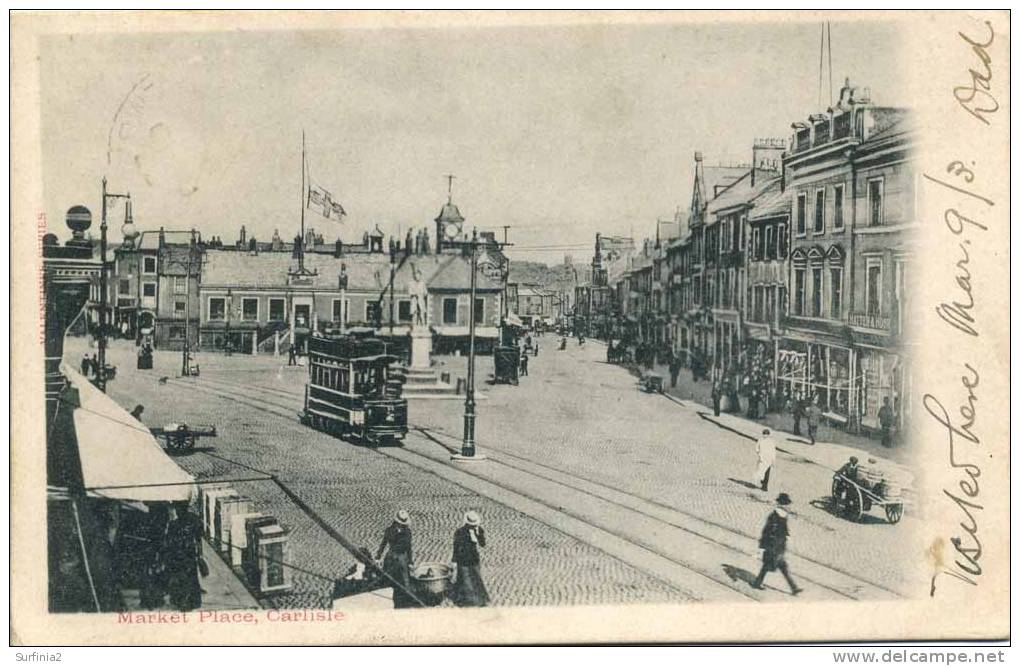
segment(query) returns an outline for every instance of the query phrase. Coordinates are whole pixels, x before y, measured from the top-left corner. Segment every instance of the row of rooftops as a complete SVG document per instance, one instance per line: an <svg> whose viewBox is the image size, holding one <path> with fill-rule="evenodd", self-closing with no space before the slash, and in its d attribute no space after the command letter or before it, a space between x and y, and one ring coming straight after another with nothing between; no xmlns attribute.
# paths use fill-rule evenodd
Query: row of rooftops
<svg viewBox="0 0 1020 666"><path fill-rule="evenodd" d="M793 162L800 163L837 145L852 144L863 150L910 131L910 113L906 108L872 106L868 89L851 87L848 79L840 91L838 102L823 113L810 115L808 121L792 123L794 133L789 142L780 138L755 139L751 163L739 165L706 165L700 152L695 152L695 173L690 206L686 212L678 208L673 220L657 220L653 247L647 240L640 250L630 238L631 250L607 266L610 285L633 272L645 270L654 265L655 256L690 242L694 229L733 209L749 207L749 221L762 220L792 213L792 196L788 188L786 166ZM596 247L596 261L607 260Z"/></svg>

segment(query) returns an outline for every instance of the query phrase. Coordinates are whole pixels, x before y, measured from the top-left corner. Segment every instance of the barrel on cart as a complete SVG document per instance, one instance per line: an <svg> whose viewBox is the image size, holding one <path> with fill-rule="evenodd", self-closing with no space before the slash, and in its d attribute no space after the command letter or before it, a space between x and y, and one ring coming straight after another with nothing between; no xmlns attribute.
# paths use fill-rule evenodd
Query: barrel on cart
<svg viewBox="0 0 1020 666"><path fill-rule="evenodd" d="M909 485L910 478L891 469L880 469L875 466L860 465L856 477L852 478L838 472L833 475L831 490L831 501L834 512L854 521L861 521L866 513L877 507L882 507L890 524L898 523L904 514L904 487Z"/></svg>

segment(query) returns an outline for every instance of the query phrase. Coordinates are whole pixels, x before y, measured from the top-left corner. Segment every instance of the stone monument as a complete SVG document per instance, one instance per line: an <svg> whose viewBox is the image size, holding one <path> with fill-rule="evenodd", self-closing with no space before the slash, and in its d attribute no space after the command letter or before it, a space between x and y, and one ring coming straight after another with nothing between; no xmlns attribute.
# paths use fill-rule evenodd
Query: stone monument
<svg viewBox="0 0 1020 666"><path fill-rule="evenodd" d="M428 369L431 365L431 349L432 335L429 323L429 312L427 287L416 266L412 265L412 274L413 278L409 286L409 290L412 322L410 330L411 344L411 367L417 369Z"/></svg>

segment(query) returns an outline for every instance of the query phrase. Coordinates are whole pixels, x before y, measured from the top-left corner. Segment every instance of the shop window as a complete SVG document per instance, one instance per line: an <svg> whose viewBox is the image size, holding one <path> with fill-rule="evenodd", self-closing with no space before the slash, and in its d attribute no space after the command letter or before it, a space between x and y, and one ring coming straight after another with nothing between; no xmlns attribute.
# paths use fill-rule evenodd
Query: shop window
<svg viewBox="0 0 1020 666"><path fill-rule="evenodd" d="M182 340L185 336L185 326L170 326L168 333L170 340Z"/></svg>
<svg viewBox="0 0 1020 666"><path fill-rule="evenodd" d="M279 298L271 298L269 301L269 321L283 321L285 318L285 299Z"/></svg>
<svg viewBox="0 0 1020 666"><path fill-rule="evenodd" d="M258 317L259 303L258 298L242 298L242 319L245 321L257 321Z"/></svg>
<svg viewBox="0 0 1020 666"><path fill-rule="evenodd" d="M443 298L443 324L457 324L457 298Z"/></svg>
<svg viewBox="0 0 1020 666"><path fill-rule="evenodd" d="M225 319L226 313L226 302L225 298L219 297L214 297L209 299L209 320L213 321L217 320L221 321Z"/></svg>
<svg viewBox="0 0 1020 666"><path fill-rule="evenodd" d="M883 206L883 182L881 178L868 180L868 197L869 219L869 225L875 226L883 224L883 217L884 213Z"/></svg>

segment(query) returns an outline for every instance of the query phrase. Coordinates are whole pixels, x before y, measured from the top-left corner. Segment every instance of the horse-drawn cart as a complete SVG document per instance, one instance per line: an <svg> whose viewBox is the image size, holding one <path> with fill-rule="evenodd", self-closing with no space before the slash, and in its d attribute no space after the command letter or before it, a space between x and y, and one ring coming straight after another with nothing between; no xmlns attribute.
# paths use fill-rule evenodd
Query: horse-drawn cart
<svg viewBox="0 0 1020 666"><path fill-rule="evenodd" d="M182 423L176 424L172 423L160 428L151 428L150 432L156 437L162 437L165 441L167 451L182 451L194 449L196 439L203 437L217 437L217 431L215 425L204 425L200 424L192 425Z"/></svg>

